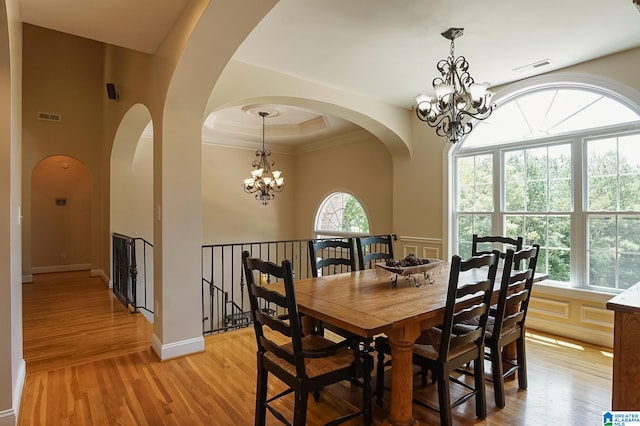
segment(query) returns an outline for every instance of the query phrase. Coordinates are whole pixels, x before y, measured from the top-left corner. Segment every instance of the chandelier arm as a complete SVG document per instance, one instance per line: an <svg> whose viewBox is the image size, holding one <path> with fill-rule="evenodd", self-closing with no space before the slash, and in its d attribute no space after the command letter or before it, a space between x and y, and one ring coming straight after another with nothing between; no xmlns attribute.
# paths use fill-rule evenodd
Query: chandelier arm
<svg viewBox="0 0 640 426"><path fill-rule="evenodd" d="M467 111L463 110L459 111L459 115L462 116L467 116L477 120L483 120L487 118L492 113L494 106L490 105L486 111Z"/></svg>

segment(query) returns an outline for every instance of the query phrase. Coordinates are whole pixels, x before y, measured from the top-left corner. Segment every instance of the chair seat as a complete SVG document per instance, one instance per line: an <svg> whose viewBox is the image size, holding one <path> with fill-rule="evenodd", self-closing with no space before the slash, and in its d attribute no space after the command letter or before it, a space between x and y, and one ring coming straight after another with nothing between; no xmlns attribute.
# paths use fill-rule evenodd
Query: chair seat
<svg viewBox="0 0 640 426"><path fill-rule="evenodd" d="M461 323L456 326L453 333L462 333L470 331L476 327L477 327L477 324L473 324L474 320L469 321ZM489 316L487 320L487 324L485 334L485 341L489 341L492 340L495 321L495 317ZM506 336L512 333L517 330L517 325L511 323L509 326L502 328L500 333L502 337Z"/></svg>
<svg viewBox="0 0 640 426"><path fill-rule="evenodd" d="M435 361L438 357L440 349L441 336L442 332L440 329L434 327L422 333L420 337L417 340L413 347L413 353L422 357ZM452 359L473 349L475 345L473 342L468 344L450 349L447 354L447 359Z"/></svg>
<svg viewBox="0 0 640 426"><path fill-rule="evenodd" d="M346 346L343 350L332 356L320 358L306 358L304 362L307 375L311 378L320 376L324 374L348 367L354 363L355 358L352 349L351 351ZM327 348L335 345L335 343L319 335L310 335L302 338L302 342L303 350L315 350ZM279 366L290 374L296 376L296 366L270 352L266 352L264 356L273 363ZM292 342L281 346L282 349L293 352Z"/></svg>

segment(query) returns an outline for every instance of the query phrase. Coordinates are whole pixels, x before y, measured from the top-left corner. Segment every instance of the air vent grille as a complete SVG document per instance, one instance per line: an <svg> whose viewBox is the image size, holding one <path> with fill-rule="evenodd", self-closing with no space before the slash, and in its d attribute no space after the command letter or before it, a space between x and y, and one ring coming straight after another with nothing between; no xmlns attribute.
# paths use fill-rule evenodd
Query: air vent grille
<svg viewBox="0 0 640 426"><path fill-rule="evenodd" d="M38 119L40 120L56 122L61 122L61 114L55 113L39 112L38 115Z"/></svg>

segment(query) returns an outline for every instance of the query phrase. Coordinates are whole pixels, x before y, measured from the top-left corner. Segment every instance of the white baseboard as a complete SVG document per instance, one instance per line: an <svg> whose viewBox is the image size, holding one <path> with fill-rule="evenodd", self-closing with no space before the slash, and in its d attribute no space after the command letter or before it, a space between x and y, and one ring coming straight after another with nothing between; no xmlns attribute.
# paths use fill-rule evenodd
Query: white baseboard
<svg viewBox="0 0 640 426"><path fill-rule="evenodd" d="M555 321L538 318L528 315L526 319L526 324L527 330L532 331L536 330L552 334L558 336L565 337L599 346L613 348L613 332L606 332L595 330L591 328L565 324Z"/></svg>
<svg viewBox="0 0 640 426"><path fill-rule="evenodd" d="M154 333L152 336L152 348L162 361L174 358L201 352L205 351L205 342L202 336L195 338L163 345Z"/></svg>
<svg viewBox="0 0 640 426"><path fill-rule="evenodd" d="M31 274L27 274L29 275L23 275L22 278L22 283L29 283L33 282L33 275Z"/></svg>
<svg viewBox="0 0 640 426"><path fill-rule="evenodd" d="M8 410L0 411L0 426L14 426L19 422L17 422L22 392L26 376L26 364L23 358L18 367L18 376L14 388L12 402L13 407Z"/></svg>
<svg viewBox="0 0 640 426"><path fill-rule="evenodd" d="M89 270L91 269L91 264L72 264L68 265L56 265L48 266L32 267L32 274L41 273L66 272L72 271Z"/></svg>
<svg viewBox="0 0 640 426"><path fill-rule="evenodd" d="M17 425L17 414L15 410L11 409L9 410L0 411L0 426L13 426Z"/></svg>

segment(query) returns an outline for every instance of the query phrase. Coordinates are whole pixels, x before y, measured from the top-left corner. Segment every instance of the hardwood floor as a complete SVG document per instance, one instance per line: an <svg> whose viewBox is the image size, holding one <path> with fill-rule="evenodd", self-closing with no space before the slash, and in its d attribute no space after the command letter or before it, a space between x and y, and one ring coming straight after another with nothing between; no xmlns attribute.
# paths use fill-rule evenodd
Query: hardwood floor
<svg viewBox="0 0 640 426"><path fill-rule="evenodd" d="M99 279L89 277L88 272L38 275L33 284L26 284L23 291L24 355L27 365L27 374L19 416L20 425L253 425L255 386L255 342L252 328L206 337L206 352L160 362L150 349L151 327L141 315L129 313ZM529 389L518 391L516 380L506 384L507 406L500 411L494 407L492 386L487 383L488 417L484 420L475 420L474 402L468 402L454 409L455 424L506 425L602 425L602 411L610 409L612 360L611 350L531 332L527 343ZM360 404L360 390L346 382L324 389L318 404L310 400L308 425L320 424ZM414 414L423 426L439 424L437 413L414 406ZM418 384L415 389L416 396L437 403L434 385L424 389ZM375 424L380 424L388 411L389 395L387 391L383 407L374 406ZM287 396L280 406L291 412L293 401ZM274 379L270 383L270 392L275 392L283 386ZM279 424L269 415L267 425ZM354 419L349 425L360 425L361 419Z"/></svg>

